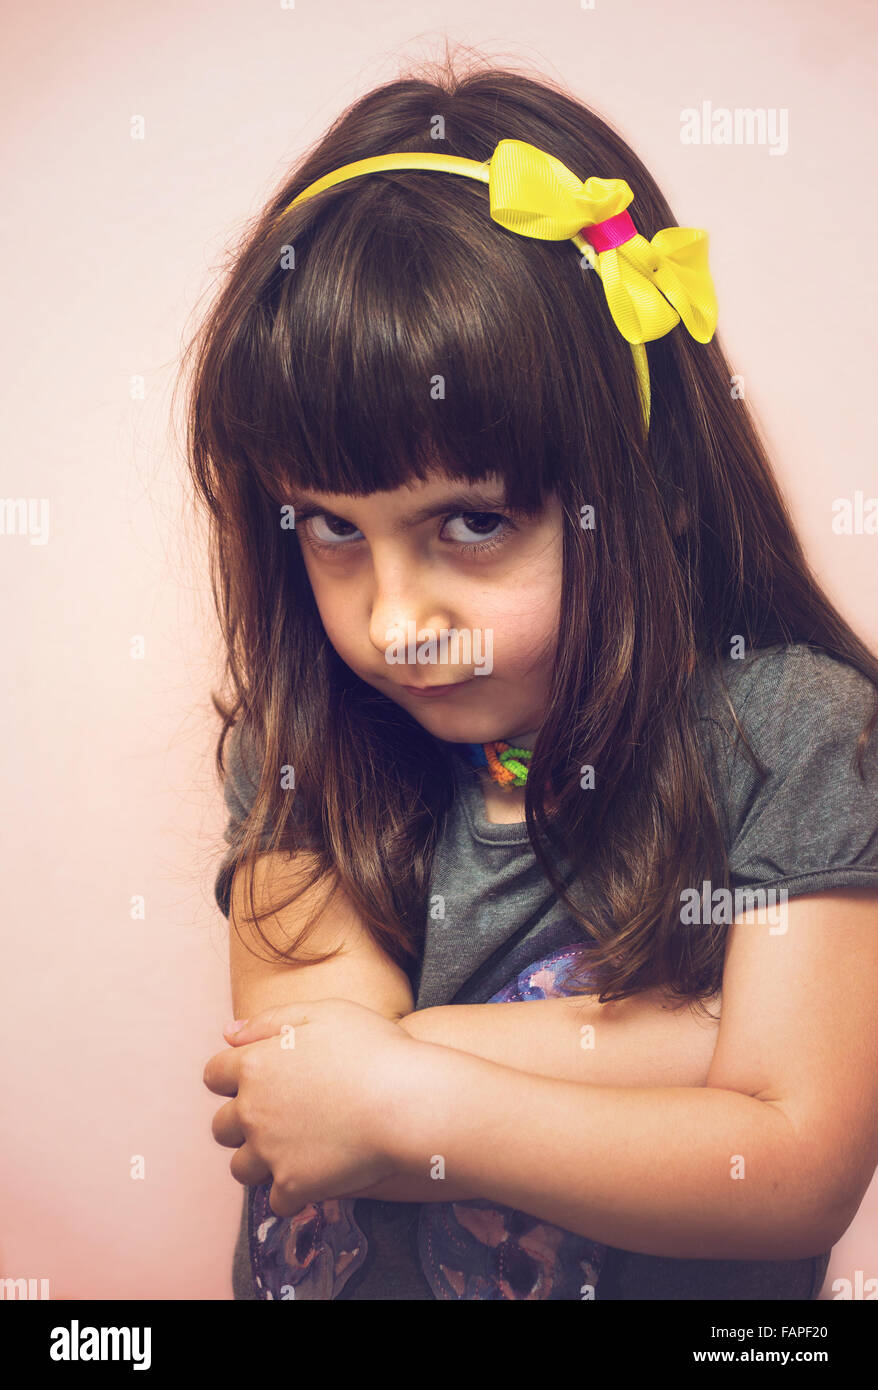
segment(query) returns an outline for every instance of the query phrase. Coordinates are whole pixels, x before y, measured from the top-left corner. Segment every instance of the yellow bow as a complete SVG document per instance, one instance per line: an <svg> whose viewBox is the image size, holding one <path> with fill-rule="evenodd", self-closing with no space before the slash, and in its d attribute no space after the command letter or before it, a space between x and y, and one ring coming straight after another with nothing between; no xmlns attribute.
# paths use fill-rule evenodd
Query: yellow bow
<svg viewBox="0 0 878 1390"><path fill-rule="evenodd" d="M590 177L583 183L560 160L521 140L499 140L490 159L482 162L437 152L399 152L365 158L337 168L310 184L293 199L288 208L343 181L363 174L401 169L431 170L467 176L489 184L490 217L510 231L540 239L570 239L600 276L613 322L631 346L642 403L644 426L648 433L650 414L650 379L644 343L665 336L681 319L694 339L705 344L712 338L717 318L717 301L707 262L708 236L703 230L675 227L658 231L649 243L639 232L617 246L597 253L583 235L583 230L625 211L634 196L625 180Z"/></svg>
<svg viewBox="0 0 878 1390"><path fill-rule="evenodd" d="M497 143L489 164L490 216L507 230L539 239L576 241L600 275L610 312L620 333L629 343L640 344L666 335L681 319L690 333L700 343L711 341L719 310L708 264L708 233L698 229L674 227L658 231L649 242L639 232L619 246L596 253L581 235L582 230L625 211L634 196L625 180L590 177L583 183L558 159L525 142L507 138Z"/></svg>

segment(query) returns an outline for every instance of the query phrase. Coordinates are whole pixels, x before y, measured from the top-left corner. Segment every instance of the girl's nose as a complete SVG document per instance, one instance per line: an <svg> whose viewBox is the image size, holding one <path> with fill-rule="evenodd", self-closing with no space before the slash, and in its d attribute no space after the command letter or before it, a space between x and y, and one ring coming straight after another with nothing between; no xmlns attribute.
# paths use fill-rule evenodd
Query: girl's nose
<svg viewBox="0 0 878 1390"><path fill-rule="evenodd" d="M415 610L410 609L403 613L397 605L393 610L398 616L392 617L389 612L374 616L370 626L370 639L375 649L379 651L388 665L400 664L402 651L408 651L432 638L437 640L443 631L449 632L455 626L450 619L437 613L420 618ZM404 659L417 666L413 652Z"/></svg>
<svg viewBox="0 0 878 1390"><path fill-rule="evenodd" d="M435 595L417 591L414 585L397 584L392 592L386 588L376 593L370 613L369 636L373 647L380 652L389 665L398 663L400 650L404 644L423 642L432 634L438 637L443 629L449 630L455 626L449 607L438 601Z"/></svg>

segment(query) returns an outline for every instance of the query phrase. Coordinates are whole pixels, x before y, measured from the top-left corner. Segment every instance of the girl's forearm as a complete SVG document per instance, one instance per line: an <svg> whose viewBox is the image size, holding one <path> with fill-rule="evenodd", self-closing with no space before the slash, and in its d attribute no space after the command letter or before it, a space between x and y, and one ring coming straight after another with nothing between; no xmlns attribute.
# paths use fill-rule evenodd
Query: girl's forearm
<svg viewBox="0 0 878 1390"><path fill-rule="evenodd" d="M523 1002L439 1006L414 1012L400 1019L400 1026L418 1040L437 1043L525 1072L556 1079L622 1086L704 1086L718 1037L718 1020L697 1015L686 1005L671 1007L671 1002L652 992L600 1006L592 996L560 997Z"/></svg>
<svg viewBox="0 0 878 1390"><path fill-rule="evenodd" d="M702 1087L618 1088L540 1078L439 1045L426 1045L405 1100L404 1119L389 1137L401 1173L423 1184L423 1192L406 1200L457 1200L445 1184L519 1210L605 1244L641 1253L681 1258L780 1259L804 1258L827 1249L840 1237L850 1213L841 1216L810 1165L807 1145L778 1106L737 1092Z"/></svg>
<svg viewBox="0 0 878 1390"><path fill-rule="evenodd" d="M590 997L562 998L522 1002L440 1006L419 1010L400 1019L400 1026L414 1038L452 1048L532 1074L564 1080L623 1086L704 1086L717 1039L717 1022L698 1017L686 1007L673 1009L651 994L601 1006ZM398 1175L355 1195L390 1201L456 1201L481 1195L458 1181Z"/></svg>

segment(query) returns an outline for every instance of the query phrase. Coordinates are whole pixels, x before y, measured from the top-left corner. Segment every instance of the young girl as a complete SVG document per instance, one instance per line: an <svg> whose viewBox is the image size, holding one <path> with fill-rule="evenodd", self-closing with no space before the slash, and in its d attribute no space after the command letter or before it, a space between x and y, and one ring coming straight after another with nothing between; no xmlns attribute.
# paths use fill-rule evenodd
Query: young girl
<svg viewBox="0 0 878 1390"><path fill-rule="evenodd" d="M231 931L233 1007L249 1021L207 1065L204 1083L227 1099L213 1125L246 1192L234 1283L236 1298L816 1298L831 1248L853 1218L878 1160L878 1058L871 1022L878 972L878 775L874 738L878 663L814 581L714 328L716 308L703 231L680 227L653 179L621 138L577 100L545 83L490 68L461 78L399 80L368 94L341 117L250 228L193 348L189 446L195 482L212 520L212 563L233 698L217 702L229 741L227 854L215 890Z"/></svg>

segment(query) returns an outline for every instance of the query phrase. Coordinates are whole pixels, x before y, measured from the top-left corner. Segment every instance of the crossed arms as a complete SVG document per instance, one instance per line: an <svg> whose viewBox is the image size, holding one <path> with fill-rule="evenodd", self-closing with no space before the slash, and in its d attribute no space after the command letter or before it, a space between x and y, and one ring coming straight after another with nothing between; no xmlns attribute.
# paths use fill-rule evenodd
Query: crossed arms
<svg viewBox="0 0 878 1390"><path fill-rule="evenodd" d="M324 939L308 938L321 951L344 941L344 953L325 964L278 968L256 963L232 931L233 1002L239 1018L294 999L352 998L394 1019L415 1037L430 1043L426 1101L406 1114L407 1175L360 1194L404 1201L449 1201L478 1195L522 1210L609 1245L663 1256L780 1259L805 1257L831 1247L851 1222L878 1162L878 1042L871 1017L878 979L878 895L858 888L799 897L787 905L786 931L776 935L745 913L730 930L724 971L721 1024L696 1034L689 1010L661 1010L655 998L599 1007L587 999L458 1006L414 1012L407 979L375 946L343 902L326 921ZM456 1184L431 1178L431 1158L441 1152ZM595 1024L595 1048L581 1048L583 1018Z"/></svg>

